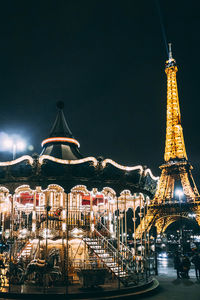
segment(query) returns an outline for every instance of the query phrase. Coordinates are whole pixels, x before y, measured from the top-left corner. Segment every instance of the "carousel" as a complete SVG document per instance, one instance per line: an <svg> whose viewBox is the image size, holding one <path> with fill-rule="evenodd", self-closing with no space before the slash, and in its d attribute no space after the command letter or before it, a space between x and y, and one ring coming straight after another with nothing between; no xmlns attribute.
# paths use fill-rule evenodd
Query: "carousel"
<svg viewBox="0 0 200 300"><path fill-rule="evenodd" d="M151 234L140 227L140 232L135 234L143 216L148 213L148 205L154 195L156 189L158 178L154 177L150 169L140 165L131 167L121 165L110 159L90 157L83 157L79 151L80 144L73 136L67 124L63 110L64 106L62 102L57 103L57 116L49 135L42 143L42 150L41 155L23 156L9 162L0 162L0 224L1 252L0 256L1 292L18 288L19 293L29 289L42 291L54 288L67 290L72 286L80 286L84 288L99 286L103 286L109 282L117 282L118 286L137 286L142 282L150 280L153 268L152 258L153 244Z"/></svg>

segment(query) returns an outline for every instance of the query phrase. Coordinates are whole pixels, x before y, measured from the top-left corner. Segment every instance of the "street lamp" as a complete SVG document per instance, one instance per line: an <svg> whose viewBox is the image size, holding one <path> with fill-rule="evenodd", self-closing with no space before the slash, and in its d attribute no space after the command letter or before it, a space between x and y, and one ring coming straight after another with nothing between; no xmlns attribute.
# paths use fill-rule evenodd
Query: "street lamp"
<svg viewBox="0 0 200 300"><path fill-rule="evenodd" d="M10 137L9 136L5 137L3 141L3 146L4 150L10 150L12 152L13 160L16 158L16 154L17 152L21 152L25 150L26 148L26 142L21 138L17 136L14 135Z"/></svg>
<svg viewBox="0 0 200 300"><path fill-rule="evenodd" d="M184 194L182 190L181 189L177 189L175 192L175 193L179 198L179 203L181 203L181 198Z"/></svg>
<svg viewBox="0 0 200 300"><path fill-rule="evenodd" d="M182 224L182 208L181 204L182 202L181 198L184 194L182 190L181 189L177 189L175 192L175 194L179 197L180 213L180 241L181 253L183 250L183 244L182 246L183 241L183 237Z"/></svg>

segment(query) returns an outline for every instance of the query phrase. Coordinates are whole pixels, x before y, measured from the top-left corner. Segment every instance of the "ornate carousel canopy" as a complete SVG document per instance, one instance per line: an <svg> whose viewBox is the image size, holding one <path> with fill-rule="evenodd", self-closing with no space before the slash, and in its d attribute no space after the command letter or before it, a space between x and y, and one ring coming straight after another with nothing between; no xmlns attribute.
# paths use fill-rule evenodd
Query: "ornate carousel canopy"
<svg viewBox="0 0 200 300"><path fill-rule="evenodd" d="M158 178L154 177L149 169L141 166L128 167L120 165L109 159L102 160L90 157L74 160L64 160L56 158L52 156L44 155L31 157L29 156L23 156L13 161L5 162L0 162L0 177L1 185L7 187L10 191L14 191L20 184L28 184L33 188L36 186L42 186L43 189L50 184L54 183L58 184L64 188L66 192L69 192L74 186L83 184L87 186L88 189L95 187L101 190L106 186L108 186L115 190L118 194L125 189L129 189L132 193L141 192L153 197L157 184Z"/></svg>
<svg viewBox="0 0 200 300"><path fill-rule="evenodd" d="M19 185L30 185L31 188L38 186L45 188L50 184L57 184L63 187L67 194L75 185L86 185L88 189L96 188L101 191L106 185L113 189L119 195L122 190L127 189L134 193L141 192L153 197L157 185L158 177L154 177L149 169L140 165L131 167L127 166L123 166L110 159L97 158L93 157L83 157L78 150L79 145L78 141L74 138L67 124L63 111L64 106L63 102L57 102L58 111L56 119L50 133L49 137L42 142L43 149L41 155L23 156L15 160L7 162L0 162L0 179L1 185L7 187L10 191L14 191Z"/></svg>

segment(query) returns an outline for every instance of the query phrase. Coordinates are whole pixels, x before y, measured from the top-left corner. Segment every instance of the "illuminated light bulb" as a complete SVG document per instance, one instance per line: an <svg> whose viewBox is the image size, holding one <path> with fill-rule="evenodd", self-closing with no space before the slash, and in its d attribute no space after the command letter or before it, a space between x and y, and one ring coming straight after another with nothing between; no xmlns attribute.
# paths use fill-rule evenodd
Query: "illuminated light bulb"
<svg viewBox="0 0 200 300"><path fill-rule="evenodd" d="M13 147L13 143L12 139L8 138L5 138L5 140L3 140L3 147L6 149L11 149Z"/></svg>
<svg viewBox="0 0 200 300"><path fill-rule="evenodd" d="M18 141L16 144L17 151L24 151L26 147L26 143L25 142L21 140L22 141Z"/></svg>

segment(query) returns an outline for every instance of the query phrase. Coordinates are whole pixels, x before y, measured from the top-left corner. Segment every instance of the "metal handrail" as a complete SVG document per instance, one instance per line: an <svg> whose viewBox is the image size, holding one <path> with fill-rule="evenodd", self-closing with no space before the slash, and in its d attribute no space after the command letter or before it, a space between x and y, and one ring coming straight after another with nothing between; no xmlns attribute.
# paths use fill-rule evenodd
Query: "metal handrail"
<svg viewBox="0 0 200 300"><path fill-rule="evenodd" d="M138 273L138 263L137 258L134 262L132 259L133 258L133 254L129 248L124 244L120 241L119 242L119 243L122 249L122 254L120 253L121 258L121 262L124 266L125 263L125 269L126 268L128 272L132 272L134 269L134 272ZM110 236L111 234L111 233L108 229L103 223L99 222L98 222L106 231ZM127 253L129 254L128 259L132 258L131 259L131 261L128 262L128 265L126 260L126 262L123 260L128 258L126 257L128 256L124 256L123 252ZM146 264L148 260L146 257L143 257L143 264ZM98 233L100 235L106 240L106 238L99 233L98 230L95 229ZM132 268L130 268L130 263L134 264L133 265ZM117 249L111 244L115 250L116 253L117 251ZM108 240L107 242L110 244ZM116 237L115 240L117 240Z"/></svg>
<svg viewBox="0 0 200 300"><path fill-rule="evenodd" d="M104 236L98 231L94 228L94 230L98 235L99 236L105 241L106 241L106 242L110 247L111 245L111 247L115 253L116 251L117 253L117 250Z"/></svg>
<svg viewBox="0 0 200 300"><path fill-rule="evenodd" d="M137 284L144 277L144 273L139 271L141 266L140 266L137 261L129 260L128 262L124 257L102 234L95 229L94 230L94 236L96 236L96 239L92 238L88 238L88 242L91 241L96 241L97 245L101 246L100 248L105 251L105 254L110 254L112 261L110 261L106 263L106 260L103 260L103 257L98 255L98 254L92 246L93 245L89 244L87 245L92 248L96 256L97 255L101 259L102 263L114 273L122 283L126 285L130 282ZM113 262L114 264L115 262L115 270L111 267L113 266L108 264ZM124 276L120 276L121 272L125 272ZM85 241L87 244L87 237L85 237ZM118 271L117 273L117 269L118 267Z"/></svg>
<svg viewBox="0 0 200 300"><path fill-rule="evenodd" d="M133 271L131 269L124 260L124 256L120 253L117 250L108 240L95 229L93 230L100 236L102 240L106 242L107 246L108 246L112 249L111 252L114 256L114 258L117 258L117 261L120 260L121 264L122 267L126 267L124 268L129 272ZM134 265L135 267L135 262Z"/></svg>
<svg viewBox="0 0 200 300"><path fill-rule="evenodd" d="M124 244L120 241L119 242L120 246L123 246L121 247L127 251L125 252L129 252L127 253L131 254L131 257L133 255L129 248ZM112 234L103 223L99 222L98 222L100 225L101 226L111 235L112 235ZM117 240L116 237L115 239Z"/></svg>
<svg viewBox="0 0 200 300"><path fill-rule="evenodd" d="M39 250L39 246L40 242L38 238L38 242L35 250L33 254L33 258L36 259L36 255L38 250Z"/></svg>

